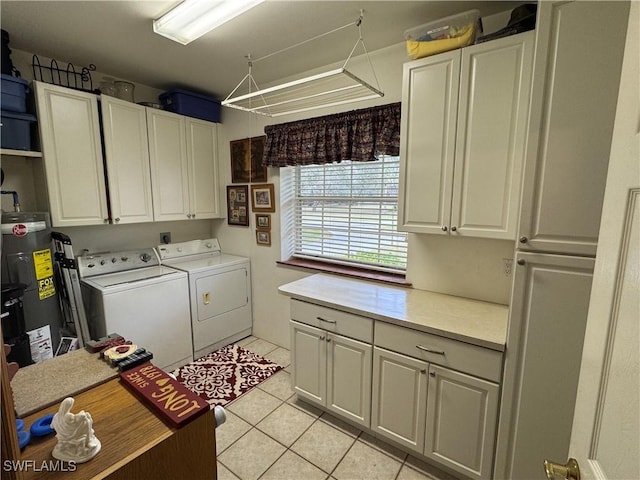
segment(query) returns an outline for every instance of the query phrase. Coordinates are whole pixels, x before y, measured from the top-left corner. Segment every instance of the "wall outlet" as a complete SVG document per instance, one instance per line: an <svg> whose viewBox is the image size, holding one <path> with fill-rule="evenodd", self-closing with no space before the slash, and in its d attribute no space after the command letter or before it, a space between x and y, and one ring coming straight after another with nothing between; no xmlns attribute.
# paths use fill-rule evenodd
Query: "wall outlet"
<svg viewBox="0 0 640 480"><path fill-rule="evenodd" d="M171 243L171 232L163 232L161 233L160 234L160 240L161 244L167 244Z"/></svg>
<svg viewBox="0 0 640 480"><path fill-rule="evenodd" d="M503 258L503 272L506 277L511 276L513 263L513 259L507 258Z"/></svg>

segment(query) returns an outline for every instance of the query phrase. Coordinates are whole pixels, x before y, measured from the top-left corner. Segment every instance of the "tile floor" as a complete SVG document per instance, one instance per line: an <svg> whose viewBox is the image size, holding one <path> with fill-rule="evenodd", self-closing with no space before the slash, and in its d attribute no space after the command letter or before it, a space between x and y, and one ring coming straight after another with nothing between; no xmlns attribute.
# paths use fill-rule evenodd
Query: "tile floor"
<svg viewBox="0 0 640 480"><path fill-rule="evenodd" d="M325 480L419 480L430 479L449 480L454 479L415 458L306 403L298 401L290 387L290 351L253 336L236 343L279 364L287 367L269 379L225 407L227 415L226 422L216 429L218 480Z"/></svg>

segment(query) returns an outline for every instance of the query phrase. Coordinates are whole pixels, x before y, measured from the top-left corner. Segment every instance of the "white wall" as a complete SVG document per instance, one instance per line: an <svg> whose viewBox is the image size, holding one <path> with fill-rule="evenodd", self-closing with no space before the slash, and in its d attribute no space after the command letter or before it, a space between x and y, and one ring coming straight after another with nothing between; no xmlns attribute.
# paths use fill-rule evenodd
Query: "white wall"
<svg viewBox="0 0 640 480"><path fill-rule="evenodd" d="M256 245L254 215L250 215L250 227L228 226L225 219L150 223L134 225L109 225L90 227L75 227L60 229L72 238L75 253L80 253L84 248L92 252L129 249L158 245L160 232L170 231L174 242L217 236L225 252L251 257L255 334L279 345L289 347L288 319L289 315L288 298L277 293L278 286L302 278L311 272L277 265L281 252L279 209L272 216L272 245L268 247ZM504 304L508 304L511 279L502 273L503 258L513 258L514 242L410 234L409 241L407 279L417 288ZM399 44L370 53L375 71L385 96L376 100L349 104L340 109L320 109L297 115L280 117L272 119L226 108L222 111L222 123L219 134L220 185L223 203L226 207L225 191L231 180L229 141L238 139L262 135L266 125L400 101L402 82L402 66L407 60L404 44ZM36 203L30 164L38 165L39 159L27 160L4 157L3 164L7 178L2 188L20 190L24 210L34 209ZM31 53L13 51L12 59L25 78L31 79ZM156 101L160 91L143 85L136 85L136 101ZM371 83L370 70L362 57L355 57L349 62L354 72ZM279 200L279 170L271 167L268 171L268 182L275 184L276 204ZM94 86L98 85L104 73L94 72ZM3 208L11 210L11 200L2 199ZM254 66L253 73L259 82L259 64ZM310 72L301 73L300 77L331 68L327 67Z"/></svg>
<svg viewBox="0 0 640 480"><path fill-rule="evenodd" d="M508 304L512 278L503 274L503 258L513 258L514 242L508 241L456 238L411 234L409 240L407 279L417 288L504 304ZM254 315L254 331L256 335L283 346L289 347L288 319L289 315L288 298L277 293L278 286L313 273L299 269L277 265L281 252L279 208L272 216L272 245L266 248L255 243L255 220L252 213L249 227L228 226L224 221L214 226L214 232L226 252L250 256L252 260ZM229 141L261 135L265 125L288 122L294 120L400 101L401 97L403 63L407 61L404 42L369 54L385 97L372 101L354 103L342 108L313 110L303 115L282 116L272 119L224 108L223 127L220 139L220 170L223 192L231 181ZM268 168L268 182L275 185L276 203L280 201L278 169ZM363 57L352 58L354 71L362 74L364 81L368 79ZM259 64L253 68L254 77L259 75Z"/></svg>

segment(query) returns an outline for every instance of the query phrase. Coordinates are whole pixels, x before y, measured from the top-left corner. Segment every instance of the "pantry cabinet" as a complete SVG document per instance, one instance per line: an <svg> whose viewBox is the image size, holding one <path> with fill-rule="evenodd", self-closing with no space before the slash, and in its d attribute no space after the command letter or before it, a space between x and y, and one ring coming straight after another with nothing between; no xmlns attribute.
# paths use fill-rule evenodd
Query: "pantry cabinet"
<svg viewBox="0 0 640 480"><path fill-rule="evenodd" d="M368 429L370 423L372 350L371 339L373 329L372 320L297 301L292 307L292 318L302 321L291 320L292 371L292 385L295 392L302 397L324 407L328 410ZM342 325L354 319L360 324L354 329L347 328L349 334L356 334L354 339L340 333Z"/></svg>
<svg viewBox="0 0 640 480"><path fill-rule="evenodd" d="M155 109L147 109L147 118L154 211L154 220L160 221L219 218L221 214L219 199L217 149L217 124Z"/></svg>
<svg viewBox="0 0 640 480"><path fill-rule="evenodd" d="M101 94L101 108L104 144L109 192L109 200L112 222L118 224L148 222L153 221L153 208L151 192L151 180L147 134L146 107Z"/></svg>
<svg viewBox="0 0 640 480"><path fill-rule="evenodd" d="M97 95L35 81L34 85L43 156L43 160L52 226L57 227L104 224L109 222L109 217L100 132L100 126Z"/></svg>
<svg viewBox="0 0 640 480"><path fill-rule="evenodd" d="M403 81L400 159L401 163L398 225L399 231L505 239L515 239L529 107L534 32L532 31L418 60L405 64Z"/></svg>

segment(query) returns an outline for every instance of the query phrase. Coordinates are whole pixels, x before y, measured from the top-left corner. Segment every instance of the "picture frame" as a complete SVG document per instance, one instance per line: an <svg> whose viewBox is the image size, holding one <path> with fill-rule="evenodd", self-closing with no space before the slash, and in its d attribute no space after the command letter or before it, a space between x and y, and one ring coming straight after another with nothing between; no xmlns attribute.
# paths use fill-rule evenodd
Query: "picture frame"
<svg viewBox="0 0 640 480"><path fill-rule="evenodd" d="M270 231L260 230L256 230L256 242L258 245L269 246L271 245L271 233Z"/></svg>
<svg viewBox="0 0 640 480"><path fill-rule="evenodd" d="M266 135L230 141L230 150L232 183L259 183L267 181L267 168L261 164L266 140Z"/></svg>
<svg viewBox="0 0 640 480"><path fill-rule="evenodd" d="M229 225L249 226L248 191L248 185L243 185L241 186L227 186L227 221Z"/></svg>
<svg viewBox="0 0 640 480"><path fill-rule="evenodd" d="M251 185L251 196L252 210L255 212L275 212L275 203L274 184L260 184L256 185Z"/></svg>
<svg viewBox="0 0 640 480"><path fill-rule="evenodd" d="M268 214L260 214L256 213L255 215L256 221L256 229L264 231L269 231L270 229L270 215Z"/></svg>

